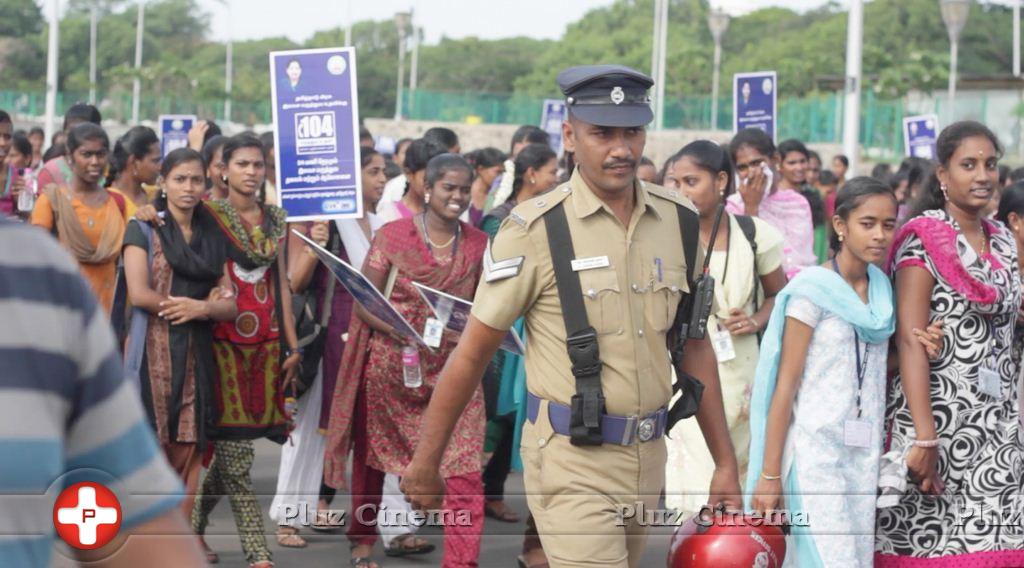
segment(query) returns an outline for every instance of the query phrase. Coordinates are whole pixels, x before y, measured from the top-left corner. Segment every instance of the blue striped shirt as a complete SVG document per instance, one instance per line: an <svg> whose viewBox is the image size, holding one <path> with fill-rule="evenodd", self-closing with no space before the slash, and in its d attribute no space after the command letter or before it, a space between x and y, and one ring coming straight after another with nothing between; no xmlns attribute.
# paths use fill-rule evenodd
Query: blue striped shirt
<svg viewBox="0 0 1024 568"><path fill-rule="evenodd" d="M108 318L101 310L76 265L48 234L32 226L0 220L0 566L49 566L54 543L53 504L62 489L80 481L101 482L117 494L122 510L122 532L177 507L184 493L180 482L168 465L146 421L136 388L125 379Z"/></svg>

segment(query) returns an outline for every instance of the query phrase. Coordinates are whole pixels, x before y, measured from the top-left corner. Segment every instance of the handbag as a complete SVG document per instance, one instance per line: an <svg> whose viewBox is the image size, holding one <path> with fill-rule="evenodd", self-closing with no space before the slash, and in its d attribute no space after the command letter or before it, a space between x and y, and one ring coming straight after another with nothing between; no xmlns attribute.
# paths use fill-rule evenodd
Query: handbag
<svg viewBox="0 0 1024 568"><path fill-rule="evenodd" d="M315 289L307 288L304 292L292 294L292 309L294 317L297 340L297 346L302 350L303 355L296 379L295 398L301 397L314 382L320 367L327 339L327 331L333 299L337 283L336 279L330 275L324 292L320 310L317 310L317 295ZM328 249L333 254L338 255L339 236L333 230L328 243Z"/></svg>

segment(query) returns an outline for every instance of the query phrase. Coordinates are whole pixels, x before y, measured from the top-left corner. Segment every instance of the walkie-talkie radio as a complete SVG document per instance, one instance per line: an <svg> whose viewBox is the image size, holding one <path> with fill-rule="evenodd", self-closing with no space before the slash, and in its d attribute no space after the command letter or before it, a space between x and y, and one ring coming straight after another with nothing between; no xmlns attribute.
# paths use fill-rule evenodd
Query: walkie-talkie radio
<svg viewBox="0 0 1024 568"><path fill-rule="evenodd" d="M677 392L682 393L669 408L667 433L680 420L694 416L698 411L704 388L703 383L682 371L683 350L687 339L704 339L714 299L714 279L709 272L710 259L724 210L724 203L717 211L701 273L692 283L691 291L678 308L674 324L668 338L668 342L673 366L676 370L676 381L673 385L673 396ZM696 229L691 228L690 232L695 239L698 233Z"/></svg>
<svg viewBox="0 0 1024 568"><path fill-rule="evenodd" d="M694 282L694 288L691 292L689 301L679 309L689 309L689 314L682 314L687 317L682 324L679 335L680 339L686 338L693 339L705 339L707 327L714 300L714 279L709 272L709 264L724 210L724 204L719 206L713 225L701 273Z"/></svg>

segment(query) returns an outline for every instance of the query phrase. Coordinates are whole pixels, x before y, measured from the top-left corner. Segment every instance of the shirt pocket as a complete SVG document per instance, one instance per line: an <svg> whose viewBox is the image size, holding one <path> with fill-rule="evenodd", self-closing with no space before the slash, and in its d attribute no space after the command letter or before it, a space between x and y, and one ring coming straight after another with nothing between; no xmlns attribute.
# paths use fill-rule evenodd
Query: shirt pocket
<svg viewBox="0 0 1024 568"><path fill-rule="evenodd" d="M668 330L673 322L680 302L684 294L688 289L685 273L682 267L661 269L661 279L656 268L652 274L652 282L645 307L647 321L651 328L660 333Z"/></svg>
<svg viewBox="0 0 1024 568"><path fill-rule="evenodd" d="M583 271L579 273L581 287L587 312L588 322L596 331L599 335L603 334L616 333L622 328L622 321L623 317L621 292L618 282L618 275L613 269L603 269Z"/></svg>

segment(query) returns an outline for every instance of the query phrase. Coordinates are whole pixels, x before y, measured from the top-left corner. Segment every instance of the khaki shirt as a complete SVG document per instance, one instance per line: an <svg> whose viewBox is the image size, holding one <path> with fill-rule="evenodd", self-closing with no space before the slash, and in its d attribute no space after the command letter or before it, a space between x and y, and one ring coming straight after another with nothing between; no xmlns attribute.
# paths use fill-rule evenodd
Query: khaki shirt
<svg viewBox="0 0 1024 568"><path fill-rule="evenodd" d="M577 170L569 182L544 195L518 205L502 225L486 255L484 276L477 291L472 314L481 322L495 329L507 329L523 315L528 339L525 364L529 392L551 401L568 405L576 390L566 346L566 333L542 214L563 201L576 259L607 258L609 266L578 271L590 325L597 330L602 367L602 386L608 414L644 416L668 404L671 393L670 361L665 339L683 293L688 292L684 254L676 208L678 203L694 209L689 200L658 186L636 182L636 204L628 226L624 227L608 206L591 191ZM698 267L704 257L703 247L698 247Z"/></svg>

